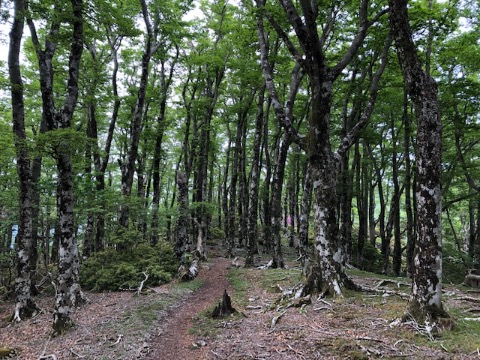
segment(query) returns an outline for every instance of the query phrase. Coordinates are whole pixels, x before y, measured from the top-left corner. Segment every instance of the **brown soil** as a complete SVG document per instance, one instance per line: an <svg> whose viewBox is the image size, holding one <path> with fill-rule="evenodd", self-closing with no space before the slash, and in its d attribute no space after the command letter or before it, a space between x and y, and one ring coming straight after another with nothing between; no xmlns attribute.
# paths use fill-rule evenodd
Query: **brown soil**
<svg viewBox="0 0 480 360"><path fill-rule="evenodd" d="M204 265L199 274L200 279L203 281L203 286L189 297L166 318L164 323L160 327L157 337L153 340L151 345L152 351L147 358L152 359L198 359L209 359L209 346L207 340L200 339L188 333L192 326L192 320L196 315L210 307L221 299L224 290L231 294L232 290L227 278L228 269L230 268L230 261L223 258L216 258L211 265Z"/></svg>
<svg viewBox="0 0 480 360"><path fill-rule="evenodd" d="M281 294L274 289L289 287L299 281L298 272L263 269L234 269L235 276L246 284L246 289L235 292L227 280L227 274L231 266L230 260L218 257L203 264L199 276L204 284L194 292L175 283L153 289L139 297L130 292L87 294L91 301L72 315L77 327L63 336L51 338L51 311L46 311L30 320L0 328L0 347L16 348L16 359L36 360L47 359L192 359L371 359L379 358L398 359L478 359L477 351L464 350L462 345L452 348L448 343L444 345L441 334L435 341L431 341L411 324L399 326L393 323L394 317L402 315L407 300L398 295L409 291L408 286L399 288L394 284L379 285L379 279L353 278L358 284L390 290L392 294L387 296L363 293L341 298L314 301L313 304L302 307L289 307L287 303L277 302ZM447 310L455 309L463 317L475 317L473 312L480 303L479 294L465 292L449 286L443 299ZM202 323L200 319L205 319L205 309L212 309L220 300L225 289L232 295L233 305L241 314L229 318ZM3 320L12 312L13 303L7 302L0 305L0 315ZM53 303L53 296L42 295L37 301L45 309L50 309ZM465 342L477 342L478 334L466 334ZM258 264L267 262L269 257L256 258ZM292 261L287 263L290 270L298 265ZM196 325L197 331L191 334L191 327ZM272 320L277 317L278 321L272 326ZM203 326L205 331L198 331Z"/></svg>

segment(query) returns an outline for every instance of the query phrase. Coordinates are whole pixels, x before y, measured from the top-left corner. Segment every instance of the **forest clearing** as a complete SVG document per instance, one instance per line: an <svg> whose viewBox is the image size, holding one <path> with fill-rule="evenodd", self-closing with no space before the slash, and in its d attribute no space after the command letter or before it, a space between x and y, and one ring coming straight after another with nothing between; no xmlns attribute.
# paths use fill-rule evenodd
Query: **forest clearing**
<svg viewBox="0 0 480 360"><path fill-rule="evenodd" d="M291 251L287 255L287 269L247 269L233 265L231 259L220 258L218 249L211 248L211 259L202 265L198 278L192 282L177 282L145 290L139 297L132 291L100 293L88 293L89 303L74 312L75 327L60 337L52 338L49 325L52 315L51 302L48 296L42 296L39 303L46 312L20 324L8 325L4 320L11 310L11 304L5 302L0 308L2 318L0 344L16 350L11 358L21 360L56 359L245 359L478 359L480 346L479 333L480 292L474 292L462 286L448 285L445 289L445 306L452 315L454 326L445 328L442 332L428 333L426 328L414 323L401 323L397 320L403 315L410 291L407 278L391 278L354 270L352 276L355 282L378 292L350 294L346 298L316 299L310 304L288 307L289 301L281 302L281 289L287 290L299 283L301 270ZM238 313L221 319L211 319L211 313L225 289L232 297L232 302ZM268 258L263 257L259 262L267 262Z"/></svg>

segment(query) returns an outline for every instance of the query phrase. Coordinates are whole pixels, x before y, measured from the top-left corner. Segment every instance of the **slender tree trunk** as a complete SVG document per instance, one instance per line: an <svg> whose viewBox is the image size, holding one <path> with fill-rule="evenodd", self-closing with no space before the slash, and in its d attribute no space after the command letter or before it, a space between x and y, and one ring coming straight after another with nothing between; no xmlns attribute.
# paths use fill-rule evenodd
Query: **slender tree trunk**
<svg viewBox="0 0 480 360"><path fill-rule="evenodd" d="M230 257L233 255L233 249L237 232L236 231L236 225L237 193L238 180L239 176L241 144L243 123L243 117L239 116L238 115L233 154L233 161L231 173L231 179L229 187L228 223L228 238L226 239L227 247L227 256Z"/></svg>
<svg viewBox="0 0 480 360"><path fill-rule="evenodd" d="M362 156L360 150L360 144L356 142L355 147L354 164L356 172L356 182L355 186L356 190L358 221L357 248L357 263L360 268L363 266L363 250L367 233L367 216L365 203L367 202L365 191L365 187L364 185L366 181L365 177L364 168L366 167L361 165L365 162L361 162Z"/></svg>
<svg viewBox="0 0 480 360"><path fill-rule="evenodd" d="M156 50L157 45L152 43L153 41L154 31L151 25L146 2L145 0L140 0L142 7L143 17L147 30L145 48L142 58L141 65L141 71L140 82L137 94L137 99L133 116L128 151L124 164L122 164L121 194L123 199L120 207L119 224L119 230L124 231L128 229L130 212L129 199L132 190L135 168L135 164L137 160L140 137L143 125L144 108L146 97L149 74L149 68L151 57ZM120 244L120 248L124 247Z"/></svg>
<svg viewBox="0 0 480 360"><path fill-rule="evenodd" d="M263 130L265 118L264 105L265 85L260 89L257 110L255 131L253 149L253 160L251 170L251 174L249 194L249 201L247 227L247 244L246 242L247 254L245 263L245 267L250 267L254 266L254 258L257 248L257 239L258 233L257 229L258 217L258 200L260 176L260 154Z"/></svg>
<svg viewBox="0 0 480 360"><path fill-rule="evenodd" d="M305 173L305 178L304 182L302 198L301 202L300 219L299 242L299 252L302 268L303 273L306 277L310 263L309 248L309 235L308 237L311 205L312 193L312 179L309 166L307 162L307 167Z"/></svg>
<svg viewBox="0 0 480 360"><path fill-rule="evenodd" d="M152 209L151 232L150 242L154 244L158 243L159 208L160 198L160 163L162 155L162 148L163 140L166 124L166 105L169 88L173 78L173 74L178 57L178 48L176 54L170 68L168 75L166 72L164 59L161 62L161 70L160 77L161 93L159 114L157 118L157 127L156 134L154 155L152 168L153 170L153 188Z"/></svg>
<svg viewBox="0 0 480 360"><path fill-rule="evenodd" d="M389 0L390 10L390 21L395 40L399 60L407 90L412 100L415 110L417 121L416 167L416 191L417 210L416 239L414 251L414 264L412 282L412 295L409 301L408 314L421 323L447 315L442 306L442 267L441 204L441 122L439 105L437 95L437 87L435 81L422 70L410 28L406 0Z"/></svg>
<svg viewBox="0 0 480 360"><path fill-rule="evenodd" d="M272 207L272 216L271 220L272 226L273 257L272 268L284 268L284 261L282 253L281 237L282 217L282 191L285 175L285 168L288 151L292 141L288 136L285 136L281 139L275 161L275 170L272 185L271 201Z"/></svg>
<svg viewBox="0 0 480 360"><path fill-rule="evenodd" d="M392 213L393 217L393 230L394 238L393 261L393 271L396 276L400 276L401 271L402 257L401 237L400 230L400 189L398 173L397 146L397 135L395 132L395 128L394 117L392 116L391 126L392 134L392 176L394 191L392 205L394 208Z"/></svg>
<svg viewBox="0 0 480 360"><path fill-rule="evenodd" d="M179 171L177 174L178 202L179 206L179 215L177 220L175 242L175 253L177 258L181 259L182 264L185 264L185 259L184 258L185 252L189 250L190 242L190 224L190 214L188 196L188 178L184 172Z"/></svg>
<svg viewBox="0 0 480 360"><path fill-rule="evenodd" d="M375 172L377 186L378 192L378 199L380 207L380 210L378 218L379 226L379 231L381 242L381 253L383 257L383 272L386 273L388 272L390 252L390 238L385 233L386 229L385 222L385 218L386 208L384 192L383 187L383 178L381 170L382 165L379 165L372 151L371 147L367 144L369 156L373 165ZM381 164L385 163L384 162L382 154Z"/></svg>
<svg viewBox="0 0 480 360"><path fill-rule="evenodd" d="M272 219L271 215L272 205L270 201L271 180L272 174L272 166L271 162L269 146L268 141L268 115L267 115L264 123L263 144L266 171L261 194L262 194L263 214L264 221L263 228L263 251L268 254L271 250L272 245L271 236L272 226L271 219ZM271 100L269 98L269 105Z"/></svg>
<svg viewBox="0 0 480 360"><path fill-rule="evenodd" d="M408 113L408 98L406 88L404 91L403 109L404 137L404 147L405 169L404 181L405 191L405 202L406 224L406 235L407 239L406 252L406 260L407 274L411 277L413 273L413 256L415 244L414 225L414 217L412 211L412 201L411 196L412 184L410 152L410 140L411 134L410 117Z"/></svg>

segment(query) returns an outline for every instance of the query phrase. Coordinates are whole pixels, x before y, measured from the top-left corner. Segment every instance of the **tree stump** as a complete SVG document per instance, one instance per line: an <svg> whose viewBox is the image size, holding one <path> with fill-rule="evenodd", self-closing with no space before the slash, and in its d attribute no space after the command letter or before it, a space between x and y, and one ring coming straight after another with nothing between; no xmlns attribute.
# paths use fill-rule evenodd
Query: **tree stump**
<svg viewBox="0 0 480 360"><path fill-rule="evenodd" d="M231 299L226 290L225 289L222 299L222 301L216 306L211 315L212 318L222 318L226 316L228 316L236 312L236 309L233 308L231 303Z"/></svg>

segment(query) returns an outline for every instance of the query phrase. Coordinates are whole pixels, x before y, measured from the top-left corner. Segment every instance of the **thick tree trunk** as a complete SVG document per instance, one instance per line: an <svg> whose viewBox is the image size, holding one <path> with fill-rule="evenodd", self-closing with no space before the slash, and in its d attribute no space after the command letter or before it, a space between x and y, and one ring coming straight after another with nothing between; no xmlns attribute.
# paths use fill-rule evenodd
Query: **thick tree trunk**
<svg viewBox="0 0 480 360"><path fill-rule="evenodd" d="M57 208L61 235L60 240L58 276L56 283L56 292L53 327L56 334L60 334L73 324L69 316L73 309L86 301L86 297L82 293L79 282L79 257L77 244L75 235L74 196L73 174L70 156L66 153L57 153L57 168L59 177L57 191L59 192Z"/></svg>
<svg viewBox="0 0 480 360"><path fill-rule="evenodd" d="M416 171L417 176L416 181L417 220L412 279L412 294L408 307L408 314L421 323L446 315L442 305L442 252L441 217L441 122L439 105L437 95L437 87L435 81L422 70L410 28L406 0L389 0L390 10L390 21L395 40L399 60L407 90L413 102L417 120Z"/></svg>
<svg viewBox="0 0 480 360"><path fill-rule="evenodd" d="M26 144L25 122L23 85L20 67L20 52L23 33L25 4L22 0L15 0L14 5L14 17L10 34L8 61L11 90L12 113L14 140L16 151L16 162L19 181L19 224L16 247L16 265L17 271L15 283L15 309L13 320L20 321L33 315L38 309L32 298L31 289L32 284L30 271L33 240L32 207L32 191L30 159Z"/></svg>
<svg viewBox="0 0 480 360"><path fill-rule="evenodd" d="M69 153L69 144L64 142L57 148L56 157L58 178L57 187L57 210L60 232L58 276L57 280L53 327L56 334L60 334L71 325L70 314L73 308L82 304L86 299L81 290L79 282L79 254L75 234L74 197L73 170ZM83 47L83 5L82 0L72 0L73 15L74 23L69 64L70 73L68 81L69 89L69 95L66 99L62 113L57 118L61 118L60 122L55 125L57 127L70 128L73 114L78 96L78 75Z"/></svg>

